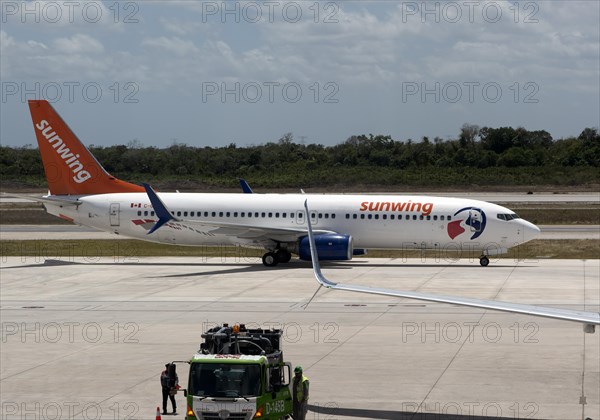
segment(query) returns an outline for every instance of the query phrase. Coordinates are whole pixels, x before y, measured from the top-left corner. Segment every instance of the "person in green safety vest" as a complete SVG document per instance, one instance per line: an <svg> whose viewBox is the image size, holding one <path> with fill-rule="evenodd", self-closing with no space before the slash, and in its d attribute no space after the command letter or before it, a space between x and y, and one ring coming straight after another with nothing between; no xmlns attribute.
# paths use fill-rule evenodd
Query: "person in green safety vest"
<svg viewBox="0 0 600 420"><path fill-rule="evenodd" d="M296 366L294 370L295 374L293 382L293 420L305 420L308 408L309 390L309 381L307 377L303 375L303 371L301 366Z"/></svg>

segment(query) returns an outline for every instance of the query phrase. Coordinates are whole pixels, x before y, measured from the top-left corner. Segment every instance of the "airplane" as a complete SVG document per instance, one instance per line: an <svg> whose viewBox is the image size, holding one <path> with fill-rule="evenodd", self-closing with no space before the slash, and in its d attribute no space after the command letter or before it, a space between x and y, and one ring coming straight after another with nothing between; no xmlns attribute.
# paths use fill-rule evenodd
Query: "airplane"
<svg viewBox="0 0 600 420"><path fill-rule="evenodd" d="M499 301L471 298L443 295L421 292L396 290L383 288L337 283L325 277L321 270L314 231L310 218L307 222L307 229L313 273L319 287L305 306L305 309L317 294L321 287L334 290L346 291L387 296L398 297L431 302L444 303L512 313L516 313L579 323L583 324L583 332L591 334L595 333L596 325L600 325L600 313L596 312L581 311ZM309 211L307 198L304 203L307 214Z"/></svg>
<svg viewBox="0 0 600 420"><path fill-rule="evenodd" d="M209 245L213 246L234 245L264 249L263 264L268 267L289 262L295 253L302 260L311 260L310 246L307 234L307 218L312 223L318 255L321 260L350 260L355 255L365 254L368 249L410 249L478 253L481 266L489 265L489 256L505 253L511 248L536 238L541 230L507 208L491 203L472 199L409 195L281 194L253 194L248 192L235 194L155 192L149 185L136 185L116 178L107 172L46 100L29 100L29 107L49 189L48 195L35 199L43 203L48 213L77 224L145 241L188 246ZM303 207L303 201L309 198L312 208L309 213Z"/></svg>

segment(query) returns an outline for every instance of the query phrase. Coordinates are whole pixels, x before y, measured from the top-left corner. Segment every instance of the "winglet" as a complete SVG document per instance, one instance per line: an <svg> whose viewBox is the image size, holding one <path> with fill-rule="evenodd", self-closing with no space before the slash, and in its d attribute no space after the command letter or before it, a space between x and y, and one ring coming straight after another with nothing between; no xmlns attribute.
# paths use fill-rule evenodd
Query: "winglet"
<svg viewBox="0 0 600 420"><path fill-rule="evenodd" d="M239 178L240 185L242 189L243 193L252 194L253 192L253 191L245 179L241 178Z"/></svg>
<svg viewBox="0 0 600 420"><path fill-rule="evenodd" d="M177 220L168 210L165 204L160 199L156 193L149 184L143 183L143 186L151 202L155 212L159 219L155 224L148 232L147 234L151 234L158 229L171 220Z"/></svg>
<svg viewBox="0 0 600 420"><path fill-rule="evenodd" d="M310 214L308 207L307 200L305 200L304 205L306 211L307 217L306 217L308 229L308 235L310 247L311 258L313 270L314 275L319 284L325 287L329 288L333 287L337 285L337 283L332 282L324 277L321 271L315 243L314 236L310 219L311 218L307 216Z"/></svg>

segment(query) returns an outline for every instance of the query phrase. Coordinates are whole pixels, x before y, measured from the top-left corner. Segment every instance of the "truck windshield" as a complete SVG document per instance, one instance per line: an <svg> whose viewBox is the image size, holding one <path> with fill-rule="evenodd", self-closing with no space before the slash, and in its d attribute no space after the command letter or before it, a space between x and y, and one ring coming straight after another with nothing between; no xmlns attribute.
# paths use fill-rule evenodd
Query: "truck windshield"
<svg viewBox="0 0 600 420"><path fill-rule="evenodd" d="M209 363L193 363L190 367L190 377L189 390L192 395L208 397L247 397L260 395L261 374L260 365L254 364L231 364Z"/></svg>

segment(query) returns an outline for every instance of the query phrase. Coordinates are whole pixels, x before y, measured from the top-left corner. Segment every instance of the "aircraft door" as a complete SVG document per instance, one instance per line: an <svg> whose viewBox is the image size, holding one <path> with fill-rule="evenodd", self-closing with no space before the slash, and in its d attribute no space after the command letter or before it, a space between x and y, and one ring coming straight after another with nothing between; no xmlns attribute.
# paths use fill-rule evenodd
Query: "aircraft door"
<svg viewBox="0 0 600 420"><path fill-rule="evenodd" d="M118 203L111 203L110 206L109 214L110 222L110 226L120 226L120 204Z"/></svg>

